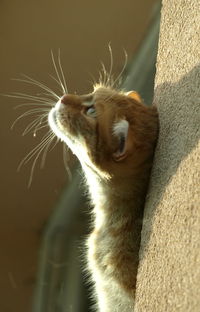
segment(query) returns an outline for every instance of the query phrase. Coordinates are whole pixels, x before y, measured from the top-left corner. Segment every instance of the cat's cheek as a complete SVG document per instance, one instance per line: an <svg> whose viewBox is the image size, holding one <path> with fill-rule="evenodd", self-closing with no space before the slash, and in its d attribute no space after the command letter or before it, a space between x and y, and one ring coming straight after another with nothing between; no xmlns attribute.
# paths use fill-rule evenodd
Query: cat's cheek
<svg viewBox="0 0 200 312"><path fill-rule="evenodd" d="M91 131L95 131L97 125L97 121L95 117L91 117L84 114L82 114L82 116L85 120L85 121L88 125L91 130Z"/></svg>

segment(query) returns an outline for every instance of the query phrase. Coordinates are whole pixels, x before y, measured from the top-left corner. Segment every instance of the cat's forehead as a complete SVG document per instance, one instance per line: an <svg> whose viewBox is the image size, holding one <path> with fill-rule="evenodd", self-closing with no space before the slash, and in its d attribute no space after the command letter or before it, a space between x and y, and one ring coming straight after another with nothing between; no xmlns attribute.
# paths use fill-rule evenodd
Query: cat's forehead
<svg viewBox="0 0 200 312"><path fill-rule="evenodd" d="M88 94L80 95L79 97L82 103L82 105L90 107L92 104L93 106L95 102L96 104L96 101L101 100L115 99L115 96L119 101L119 97L124 96L127 94L122 91L116 90L110 87L105 86L101 85L95 85L94 88L93 92L92 92Z"/></svg>
<svg viewBox="0 0 200 312"><path fill-rule="evenodd" d="M115 91L115 90L108 87L101 86L97 85L99 86L95 86L93 92L88 94L82 95L80 97L81 100L83 105L85 106L89 106L93 105L96 100L101 99L107 98L111 96L112 98L115 94L119 94L119 92Z"/></svg>
<svg viewBox="0 0 200 312"><path fill-rule="evenodd" d="M118 94L120 93L115 90L109 87L107 87L99 85L95 85L94 88L94 89L93 93L94 97L98 98L100 97L115 96L113 95Z"/></svg>

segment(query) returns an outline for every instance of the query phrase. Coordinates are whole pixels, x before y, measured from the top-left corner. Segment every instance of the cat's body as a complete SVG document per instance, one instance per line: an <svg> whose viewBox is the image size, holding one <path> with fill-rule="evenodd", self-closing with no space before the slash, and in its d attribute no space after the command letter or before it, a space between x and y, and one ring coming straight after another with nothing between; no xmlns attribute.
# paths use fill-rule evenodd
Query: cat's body
<svg viewBox="0 0 200 312"><path fill-rule="evenodd" d="M95 285L95 290L97 298L97 309L102 312L127 312L134 311L134 301L141 227L144 201L152 162L158 127L156 108L152 107L147 107L143 105L137 93L126 94L109 88L100 86L95 89L93 93L84 96L70 95L63 96L49 114L49 124L56 135L64 141L77 156L82 166L90 192L93 206L94 229L87 242L88 250L88 267Z"/></svg>

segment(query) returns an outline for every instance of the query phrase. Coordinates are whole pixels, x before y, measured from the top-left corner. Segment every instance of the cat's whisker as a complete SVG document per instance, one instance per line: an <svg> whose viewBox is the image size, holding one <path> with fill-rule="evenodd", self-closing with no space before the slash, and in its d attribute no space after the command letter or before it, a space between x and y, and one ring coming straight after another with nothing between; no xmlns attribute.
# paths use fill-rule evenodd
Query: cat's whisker
<svg viewBox="0 0 200 312"><path fill-rule="evenodd" d="M65 77L62 67L61 62L60 50L59 48L58 55L58 62L61 74L61 75L63 82L66 95L68 92L68 90Z"/></svg>
<svg viewBox="0 0 200 312"><path fill-rule="evenodd" d="M65 95L66 91L65 93L65 88L62 81L60 76L59 73L55 60L53 53L53 51L51 51L51 55L54 68L58 79L61 87L62 89L62 91Z"/></svg>
<svg viewBox="0 0 200 312"><path fill-rule="evenodd" d="M18 167L17 170L18 172L21 168L23 164L24 165L30 161L34 155L41 151L46 145L52 135L52 132L50 131L48 131L47 134L45 134L42 138L41 142L36 146L23 158Z"/></svg>
<svg viewBox="0 0 200 312"><path fill-rule="evenodd" d="M105 85L106 87L106 83L108 78L107 79L108 74L106 70L105 66L103 62L101 62L102 69L103 81L102 80L104 86Z"/></svg>
<svg viewBox="0 0 200 312"><path fill-rule="evenodd" d="M48 125L47 120L47 114L42 114L44 115L40 116L33 121L27 126L22 134L24 136L29 133L32 129L34 129L33 134L35 137L37 132L38 131L42 128L46 127ZM44 122L43 119L46 119ZM44 125L45 122L45 127Z"/></svg>
<svg viewBox="0 0 200 312"><path fill-rule="evenodd" d="M34 128L34 136L36 135L35 132L35 127L39 124L40 124L41 117L39 115L39 117L35 119L35 120L28 124L28 125L24 130L22 134L22 136L25 136L27 134Z"/></svg>
<svg viewBox="0 0 200 312"><path fill-rule="evenodd" d="M41 100L33 98L27 97L29 96L21 95L14 94L11 94L7 95L3 95L5 96L13 98L21 99L29 101L35 101L33 102L28 102L15 106L15 109L22 106L29 105L41 105L39 106L44 105L50 107L51 107L55 104L55 100L54 102L51 100Z"/></svg>
<svg viewBox="0 0 200 312"><path fill-rule="evenodd" d="M35 114L39 113L44 112L48 113L49 111L48 109L44 108L34 108L36 109L32 109L27 111L16 118L16 119L11 126L11 130L12 130L18 121L24 117L29 116L27 115ZM41 114L40 115L41 117Z"/></svg>
<svg viewBox="0 0 200 312"><path fill-rule="evenodd" d="M51 152L60 140L56 135L54 135L53 131L52 133L54 136L55 139L56 137L56 141L53 145L49 150L49 152Z"/></svg>
<svg viewBox="0 0 200 312"><path fill-rule="evenodd" d="M99 77L99 82L100 84L105 86L108 87L112 84L113 80L112 74L113 68L113 55L110 43L109 43L108 47L110 55L110 64L109 71L107 71L103 62L101 60L101 66L102 68L100 72L99 73L100 79Z"/></svg>
<svg viewBox="0 0 200 312"><path fill-rule="evenodd" d="M59 97L55 92L46 85L45 84L38 81L27 75L23 74L21 75L23 76L27 79L24 79L24 82L29 83L31 83L37 86L46 91L47 91L47 95L52 96L54 99L58 99Z"/></svg>
<svg viewBox="0 0 200 312"><path fill-rule="evenodd" d="M103 83L103 78L102 73L103 72L99 71L99 82L101 86ZM95 85L95 80L94 83Z"/></svg>
<svg viewBox="0 0 200 312"><path fill-rule="evenodd" d="M49 74L49 75L51 78L52 79L55 81L57 82L55 83L57 83L59 87L59 91L60 91L62 95L63 93L63 88L61 86L59 80L58 82L58 78L57 80L53 75Z"/></svg>
<svg viewBox="0 0 200 312"><path fill-rule="evenodd" d="M43 107L48 108L50 108L54 106L56 104L52 102L50 103L52 104L48 103L44 103L43 102L42 107L41 107L41 103L38 103L30 102L31 103L26 103L20 104L14 107L14 109L17 109L21 107L28 106L34 106L38 107L43 108Z"/></svg>
<svg viewBox="0 0 200 312"><path fill-rule="evenodd" d="M112 87L114 87L117 82L121 83L119 81L122 76L127 65L128 60L128 56L126 51L124 49L124 53L125 59L124 64L121 71L120 72L116 78L113 82Z"/></svg>
<svg viewBox="0 0 200 312"><path fill-rule="evenodd" d="M35 94L38 96L42 96L40 95L44 96L44 95L49 97L50 95L52 98L52 95L48 93L44 92L39 93ZM52 76L50 75L52 74L48 74L50 77L55 79L57 79ZM50 97L49 100L51 100ZM55 102L55 97L54 100Z"/></svg>
<svg viewBox="0 0 200 312"><path fill-rule="evenodd" d="M34 136L36 136L37 132L44 128L46 128L48 125L47 120L42 122L41 121L41 126L38 124L35 129L33 133Z"/></svg>
<svg viewBox="0 0 200 312"><path fill-rule="evenodd" d="M28 124L28 125L24 130L22 134L22 136L25 136L27 134L40 122L41 116L40 116L34 120Z"/></svg>
<svg viewBox="0 0 200 312"><path fill-rule="evenodd" d="M113 68L113 55L111 46L109 44L110 60L110 66L109 71L108 73L102 61L101 63L102 68L101 71L99 73L99 83L100 85L104 85L106 87L115 88L115 89L119 87L121 83L122 77L122 76L127 65L128 59L128 57L126 51L124 50L125 59L124 64L121 71L120 72L115 79L112 74Z"/></svg>
<svg viewBox="0 0 200 312"><path fill-rule="evenodd" d="M29 188L30 186L31 185L34 171L37 161L42 152L46 147L47 146L51 143L54 137L54 136L52 133L47 137L48 138L42 141L43 144L38 148L36 152L37 152L37 154L33 162L31 169L29 181L28 186ZM35 154L34 152L34 155L30 156L32 157L27 160L29 161ZM24 164L28 162L27 161L25 162L24 163Z"/></svg>
<svg viewBox="0 0 200 312"><path fill-rule="evenodd" d="M24 82L30 84L35 85L46 91L47 91L50 96L53 96L54 99L59 99L59 96L57 94L44 84L32 78L27 75L23 74L21 74L24 79L22 79L16 78L12 80L14 80Z"/></svg>
<svg viewBox="0 0 200 312"><path fill-rule="evenodd" d="M109 47L110 59L110 67L108 75L107 86L112 84L112 78L113 64L113 56L112 49L110 44L109 42L108 49Z"/></svg>
<svg viewBox="0 0 200 312"><path fill-rule="evenodd" d="M8 97L21 98L19 99L33 100L39 103L47 103L51 102L52 104L52 100L51 99L37 96L34 96L29 94L17 92L13 92L9 95L7 95Z"/></svg>
<svg viewBox="0 0 200 312"><path fill-rule="evenodd" d="M49 152L57 145L58 141L58 139L52 132L52 136L50 137L49 141L43 151L43 153L40 166L41 169L44 168L46 158L48 150ZM56 139L56 140L52 147L51 146L51 150L50 147L54 139L55 137Z"/></svg>

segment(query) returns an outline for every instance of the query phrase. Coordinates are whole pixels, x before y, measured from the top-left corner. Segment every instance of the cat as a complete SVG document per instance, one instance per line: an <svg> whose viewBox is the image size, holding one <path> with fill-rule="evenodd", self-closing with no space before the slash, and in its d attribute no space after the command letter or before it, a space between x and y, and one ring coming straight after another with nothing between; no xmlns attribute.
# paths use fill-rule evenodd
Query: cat
<svg viewBox="0 0 200 312"><path fill-rule="evenodd" d="M127 312L134 311L134 303L139 256L140 236L142 224L143 209L158 131L158 118L157 111L155 106L148 107L144 105L138 93L133 91L127 93L102 85L97 85L91 93L83 95L64 94L58 101L49 113L48 119L50 127L56 136L66 143L79 160L83 169L91 198L93 209L93 230L87 241L87 257L88 269L91 274L94 285L94 290L96 301L96 311L105 312Z"/></svg>

